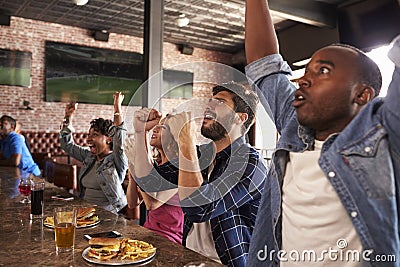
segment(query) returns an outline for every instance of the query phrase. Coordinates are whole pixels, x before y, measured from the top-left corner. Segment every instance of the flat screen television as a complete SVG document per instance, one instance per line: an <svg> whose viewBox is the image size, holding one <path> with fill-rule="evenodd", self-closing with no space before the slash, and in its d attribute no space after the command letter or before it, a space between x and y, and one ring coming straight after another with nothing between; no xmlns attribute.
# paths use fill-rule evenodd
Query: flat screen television
<svg viewBox="0 0 400 267"><path fill-rule="evenodd" d="M5 85L15 86L30 87L31 83L30 73L32 53L28 52L12 50L4 49L0 49L0 84Z"/></svg>
<svg viewBox="0 0 400 267"><path fill-rule="evenodd" d="M75 101L81 103L104 104L113 104L113 92L120 91L125 94L123 105L128 105L130 100L142 83L143 79L143 55L139 53L108 49L96 48L48 41L45 45L45 68L46 76L45 101L52 102L66 102Z"/></svg>
<svg viewBox="0 0 400 267"><path fill-rule="evenodd" d="M171 98L179 98L188 99L192 98L193 92L193 83L194 75L192 72L167 69L163 69L163 89L164 97Z"/></svg>
<svg viewBox="0 0 400 267"><path fill-rule="evenodd" d="M134 101L130 102L133 96L142 85L144 70L143 55L139 53L82 46L48 41L45 45L45 62L46 78L45 101L52 102L69 102L73 101L81 103L104 104L113 104L113 92L118 91L124 92L125 97L122 105L141 105L141 95L135 96ZM193 73L191 72L168 69L163 71L163 87L164 97L171 98L191 98L193 91Z"/></svg>

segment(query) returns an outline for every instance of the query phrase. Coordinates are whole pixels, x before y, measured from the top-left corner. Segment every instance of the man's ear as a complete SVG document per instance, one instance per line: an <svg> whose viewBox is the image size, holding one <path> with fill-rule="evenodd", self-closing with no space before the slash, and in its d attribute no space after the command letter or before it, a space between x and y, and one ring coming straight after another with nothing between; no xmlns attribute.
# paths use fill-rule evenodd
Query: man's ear
<svg viewBox="0 0 400 267"><path fill-rule="evenodd" d="M237 113L238 117L237 115L237 119L240 120L236 122L238 122L241 121L239 122L245 123L248 119L248 114L246 113Z"/></svg>
<svg viewBox="0 0 400 267"><path fill-rule="evenodd" d="M368 86L364 86L357 96L356 97L355 102L360 105L362 106L370 102L375 96L375 90L372 88Z"/></svg>

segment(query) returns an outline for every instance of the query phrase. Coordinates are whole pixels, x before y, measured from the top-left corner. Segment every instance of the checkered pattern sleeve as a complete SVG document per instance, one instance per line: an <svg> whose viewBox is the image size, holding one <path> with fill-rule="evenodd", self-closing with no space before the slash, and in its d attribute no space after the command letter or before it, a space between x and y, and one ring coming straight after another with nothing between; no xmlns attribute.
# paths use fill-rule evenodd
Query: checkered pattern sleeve
<svg viewBox="0 0 400 267"><path fill-rule="evenodd" d="M149 192L157 192L166 190L176 188L178 183L178 174L179 172L177 159L170 161L165 163L161 165L154 163L153 168L149 174L145 177L135 178L136 182L142 191Z"/></svg>
<svg viewBox="0 0 400 267"><path fill-rule="evenodd" d="M264 160L259 155L254 149L247 146L241 146L239 150L234 152L231 157L227 157L228 162L223 162L219 160L210 176L210 182L204 184L187 198L180 202L186 216L193 222L202 222L207 221L233 209L237 209L243 205L253 200L261 197L267 170Z"/></svg>

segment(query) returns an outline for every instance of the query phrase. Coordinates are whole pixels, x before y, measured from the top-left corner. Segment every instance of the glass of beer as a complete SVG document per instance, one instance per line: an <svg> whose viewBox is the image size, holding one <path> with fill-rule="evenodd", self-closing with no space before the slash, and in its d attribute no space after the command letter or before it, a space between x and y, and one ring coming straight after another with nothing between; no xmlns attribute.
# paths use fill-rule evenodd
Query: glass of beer
<svg viewBox="0 0 400 267"><path fill-rule="evenodd" d="M57 256L61 252L66 252L73 251L74 247L75 234L77 214L77 207L58 207L54 209L54 220L55 238L56 250Z"/></svg>

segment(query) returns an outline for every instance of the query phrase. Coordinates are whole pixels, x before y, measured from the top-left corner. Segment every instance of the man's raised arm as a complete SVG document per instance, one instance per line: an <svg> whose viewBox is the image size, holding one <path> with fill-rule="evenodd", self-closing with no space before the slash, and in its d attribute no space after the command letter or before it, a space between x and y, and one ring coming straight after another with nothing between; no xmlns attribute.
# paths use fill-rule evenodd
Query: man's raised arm
<svg viewBox="0 0 400 267"><path fill-rule="evenodd" d="M247 62L248 64L261 58L271 54L276 54L279 50L277 37L275 31L267 1L265 0L246 0L245 29L245 46Z"/></svg>

